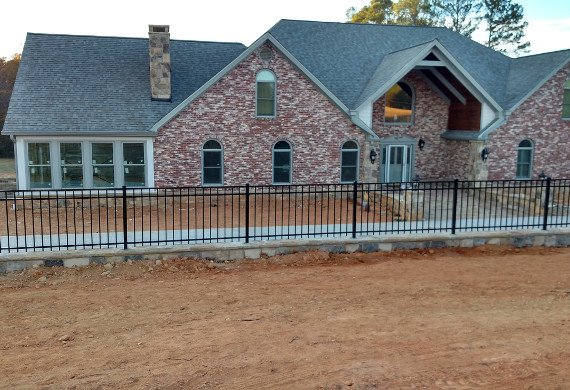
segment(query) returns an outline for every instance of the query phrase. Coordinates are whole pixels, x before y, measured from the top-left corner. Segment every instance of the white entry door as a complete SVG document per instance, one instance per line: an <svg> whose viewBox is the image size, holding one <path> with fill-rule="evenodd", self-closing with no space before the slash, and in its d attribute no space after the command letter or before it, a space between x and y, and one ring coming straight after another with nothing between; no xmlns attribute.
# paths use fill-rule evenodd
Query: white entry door
<svg viewBox="0 0 570 390"><path fill-rule="evenodd" d="M384 181L387 183L404 182L410 181L411 171L411 145L386 145L386 158L385 160L386 164L384 171L385 175Z"/></svg>

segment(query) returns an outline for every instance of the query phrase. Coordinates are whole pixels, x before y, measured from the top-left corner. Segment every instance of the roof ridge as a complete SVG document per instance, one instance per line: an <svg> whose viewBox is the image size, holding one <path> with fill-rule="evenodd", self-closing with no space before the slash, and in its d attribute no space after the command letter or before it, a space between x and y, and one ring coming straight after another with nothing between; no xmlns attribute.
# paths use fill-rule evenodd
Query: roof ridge
<svg viewBox="0 0 570 390"><path fill-rule="evenodd" d="M389 24L363 23L346 22L330 21L303 20L295 19L282 19L278 22L284 21L303 22L311 23L334 24L351 25L368 26L372 26L376 27L381 26L389 27L416 28L423 28L444 29L449 29L444 26L423 26L411 25Z"/></svg>
<svg viewBox="0 0 570 390"><path fill-rule="evenodd" d="M118 39L141 40L148 40L148 37L139 37L117 36L103 36L99 35L79 34L72 34L50 33L40 33L28 32L27 35L43 36L62 37L92 38L111 39ZM219 41L203 40L205 41L197 40L173 39L169 41L186 42L208 43L227 44L234 45L238 44L244 46L244 44L240 42L227 42Z"/></svg>
<svg viewBox="0 0 570 390"><path fill-rule="evenodd" d="M513 60L523 59L533 57L548 55L550 55L563 52L569 52L570 55L570 49L559 49L561 50L557 50L548 52L532 54L514 58L510 57Z"/></svg>
<svg viewBox="0 0 570 390"><path fill-rule="evenodd" d="M439 42L441 45L441 43L437 38L433 38L435 39L428 40L419 44L418 44L404 48L390 52L386 55L393 54L403 51L426 45L433 42Z"/></svg>

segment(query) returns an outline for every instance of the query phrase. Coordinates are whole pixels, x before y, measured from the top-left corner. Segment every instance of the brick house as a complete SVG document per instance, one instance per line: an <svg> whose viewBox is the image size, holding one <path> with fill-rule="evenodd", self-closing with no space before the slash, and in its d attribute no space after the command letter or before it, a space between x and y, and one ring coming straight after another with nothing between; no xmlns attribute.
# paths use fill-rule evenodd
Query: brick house
<svg viewBox="0 0 570 390"><path fill-rule="evenodd" d="M98 188L126 186L177 186L354 182L394 182L437 179L531 179L543 174L566 178L570 151L570 50L512 59L444 28L346 24L282 20L247 48L241 44L170 40L169 26L150 26L149 39L28 34L3 133L11 136L15 144L19 188Z"/></svg>

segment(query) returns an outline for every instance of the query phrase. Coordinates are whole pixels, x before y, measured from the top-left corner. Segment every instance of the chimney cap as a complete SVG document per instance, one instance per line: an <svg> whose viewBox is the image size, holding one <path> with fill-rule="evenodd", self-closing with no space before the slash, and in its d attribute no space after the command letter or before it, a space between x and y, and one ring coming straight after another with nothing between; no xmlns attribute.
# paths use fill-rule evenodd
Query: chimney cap
<svg viewBox="0 0 570 390"><path fill-rule="evenodd" d="M149 33L169 33L169 25L149 25Z"/></svg>

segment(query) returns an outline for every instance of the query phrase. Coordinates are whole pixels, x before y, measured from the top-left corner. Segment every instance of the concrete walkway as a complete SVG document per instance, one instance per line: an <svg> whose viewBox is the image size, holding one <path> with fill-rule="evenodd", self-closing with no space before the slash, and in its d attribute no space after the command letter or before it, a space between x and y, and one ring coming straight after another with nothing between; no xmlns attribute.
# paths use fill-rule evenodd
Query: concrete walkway
<svg viewBox="0 0 570 390"><path fill-rule="evenodd" d="M8 253L42 251L52 251L74 249L124 248L123 232L102 233L8 236L0 236L0 256ZM245 242L245 227L237 228L172 230L127 232L128 247L160 246L180 244L189 244ZM267 227L249 227L250 242L257 241L293 239L315 239L352 236L352 224L330 224L324 225L283 226ZM440 221L399 221L383 223L357 223L357 237L450 232L452 223L449 219ZM456 232L464 232L531 229L542 229L542 216L494 219L461 219L457 221ZM570 218L552 216L548 220L549 229L570 227Z"/></svg>

